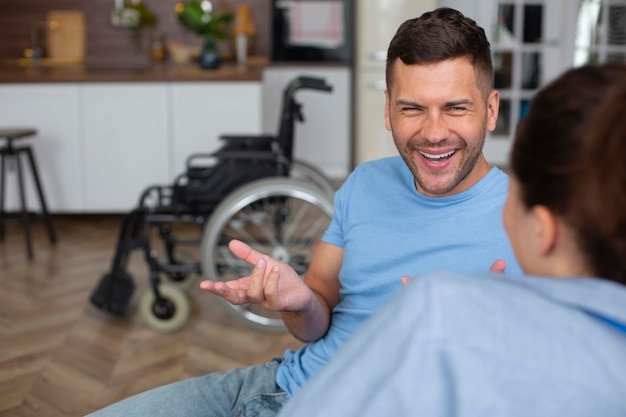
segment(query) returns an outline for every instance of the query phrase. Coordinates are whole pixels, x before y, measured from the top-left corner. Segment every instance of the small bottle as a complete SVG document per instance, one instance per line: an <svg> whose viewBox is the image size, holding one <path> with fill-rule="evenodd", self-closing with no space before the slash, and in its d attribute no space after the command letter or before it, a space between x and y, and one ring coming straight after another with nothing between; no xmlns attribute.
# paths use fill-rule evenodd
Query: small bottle
<svg viewBox="0 0 626 417"><path fill-rule="evenodd" d="M250 7L246 4L241 4L236 8L234 29L235 41L235 47L237 63L242 66L246 64L248 55L249 55L251 47L252 39L256 31L256 27L252 15Z"/></svg>
<svg viewBox="0 0 626 417"><path fill-rule="evenodd" d="M156 63L165 61L167 56L167 51L165 46L164 37L162 33L158 31L154 31L152 35L152 40L150 48L150 55L151 61Z"/></svg>
<svg viewBox="0 0 626 417"><path fill-rule="evenodd" d="M236 36L236 60L238 65L245 65L247 60L248 48L248 42L247 35L243 33L238 33Z"/></svg>

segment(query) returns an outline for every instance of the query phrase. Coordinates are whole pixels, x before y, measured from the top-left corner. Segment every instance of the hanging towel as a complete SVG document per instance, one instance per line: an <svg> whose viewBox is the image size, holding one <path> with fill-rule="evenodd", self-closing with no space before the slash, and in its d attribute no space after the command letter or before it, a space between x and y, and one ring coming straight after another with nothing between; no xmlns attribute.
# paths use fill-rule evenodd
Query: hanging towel
<svg viewBox="0 0 626 417"><path fill-rule="evenodd" d="M344 13L342 1L296 1L291 3L290 14L290 44L294 45L309 46L315 46L327 48L336 48L340 46L344 43Z"/></svg>

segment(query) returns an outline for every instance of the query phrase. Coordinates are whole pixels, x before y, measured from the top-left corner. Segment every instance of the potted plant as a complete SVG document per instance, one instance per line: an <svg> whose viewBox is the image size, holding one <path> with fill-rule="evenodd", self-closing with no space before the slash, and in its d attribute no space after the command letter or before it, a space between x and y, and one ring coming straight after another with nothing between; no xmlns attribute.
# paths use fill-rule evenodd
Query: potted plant
<svg viewBox="0 0 626 417"><path fill-rule="evenodd" d="M207 0L200 1L192 0L191 1L183 2L176 4L175 11L179 21L184 27L193 32L204 37L205 41L198 58L199 63L202 68L214 69L220 66L221 60L216 41L225 40L229 38L231 31L229 26L233 18L232 13L221 13L213 10L212 3Z"/></svg>
<svg viewBox="0 0 626 417"><path fill-rule="evenodd" d="M114 27L128 29L132 30L132 38L137 49L140 49L141 33L142 29L147 28L155 28L157 24L157 16L144 4L143 0L131 0L127 3L123 0L116 0L115 5L115 9L111 12L110 21Z"/></svg>

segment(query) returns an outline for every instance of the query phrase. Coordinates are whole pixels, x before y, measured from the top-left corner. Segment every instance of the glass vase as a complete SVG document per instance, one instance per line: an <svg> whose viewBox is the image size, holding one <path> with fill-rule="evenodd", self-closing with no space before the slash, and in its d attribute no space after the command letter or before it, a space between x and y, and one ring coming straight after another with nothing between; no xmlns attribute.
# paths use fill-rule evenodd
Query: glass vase
<svg viewBox="0 0 626 417"><path fill-rule="evenodd" d="M208 69L215 69L220 67L221 60L217 46L215 40L207 38L200 52L198 59L199 64L201 68Z"/></svg>

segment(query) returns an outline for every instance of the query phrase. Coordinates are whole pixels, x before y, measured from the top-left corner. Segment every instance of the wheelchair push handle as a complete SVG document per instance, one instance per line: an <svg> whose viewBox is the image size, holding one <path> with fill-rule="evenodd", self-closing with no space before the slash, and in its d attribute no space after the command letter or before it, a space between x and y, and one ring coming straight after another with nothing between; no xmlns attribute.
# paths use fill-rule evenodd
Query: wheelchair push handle
<svg viewBox="0 0 626 417"><path fill-rule="evenodd" d="M301 84L300 88L304 88L320 90L330 92L333 90L333 86L327 83L325 79L306 76L302 76L304 77L299 77Z"/></svg>
<svg viewBox="0 0 626 417"><path fill-rule="evenodd" d="M303 89L311 89L323 91L328 92L332 92L333 86L327 83L325 79L316 77L306 76L298 76L292 80L286 88L284 94L287 97L292 97L296 90Z"/></svg>

